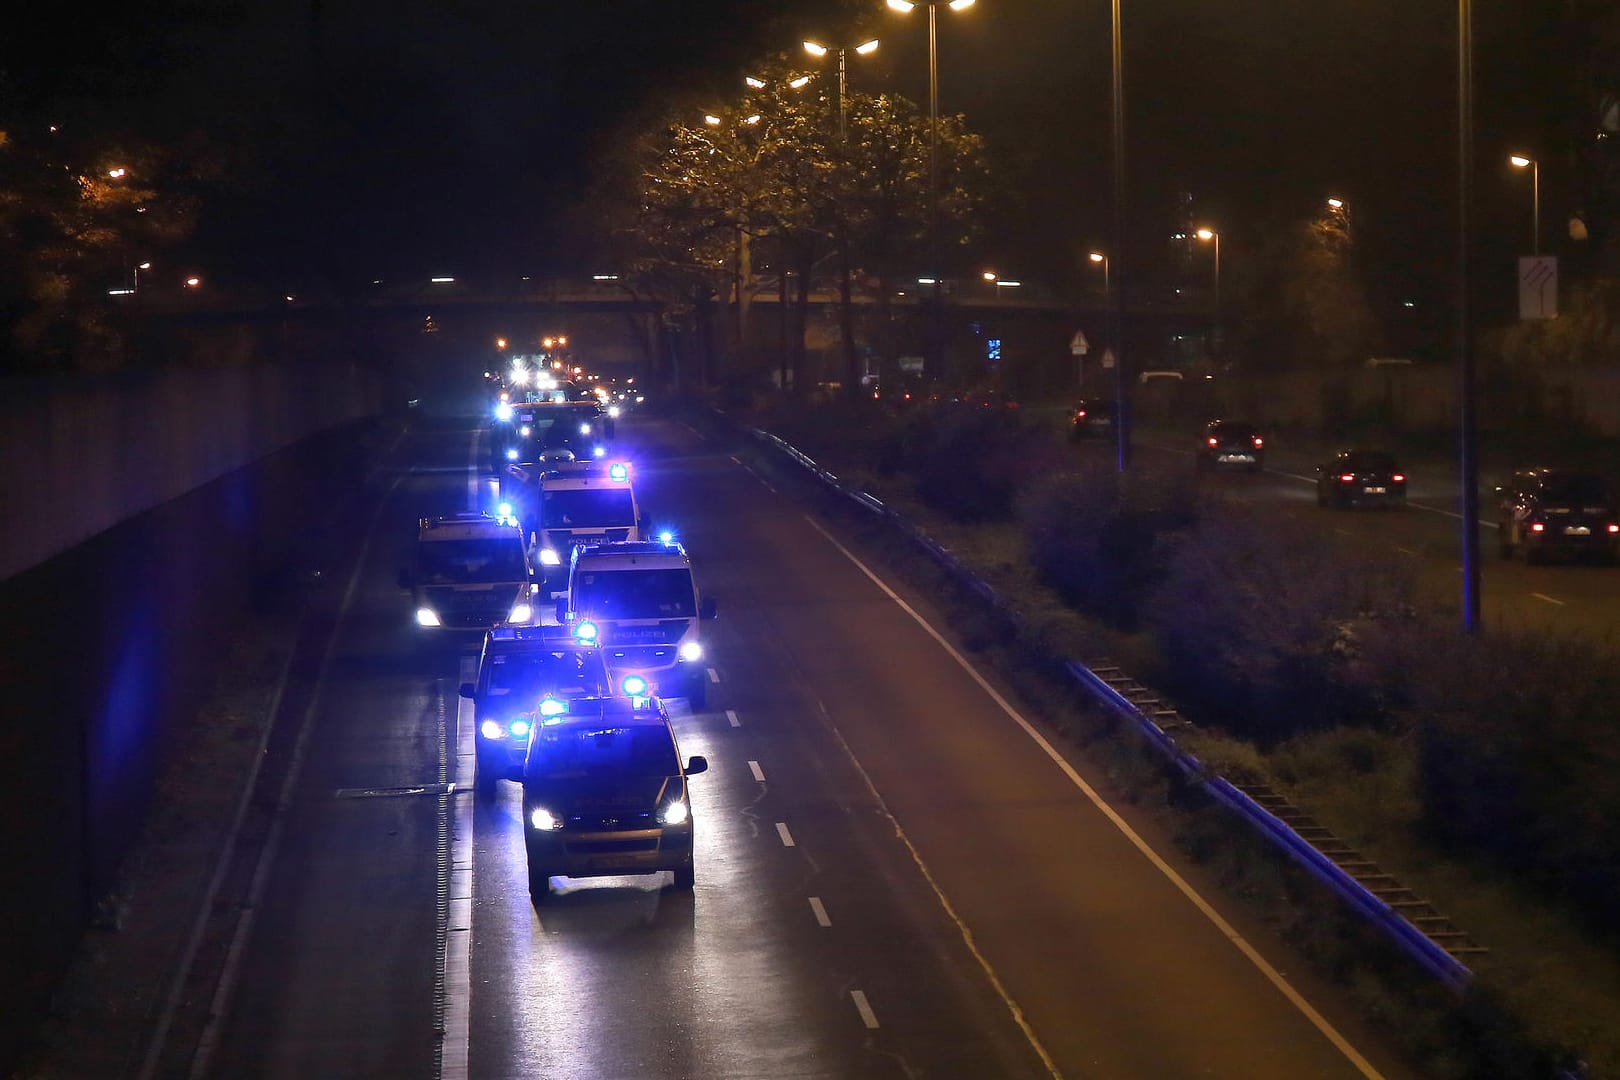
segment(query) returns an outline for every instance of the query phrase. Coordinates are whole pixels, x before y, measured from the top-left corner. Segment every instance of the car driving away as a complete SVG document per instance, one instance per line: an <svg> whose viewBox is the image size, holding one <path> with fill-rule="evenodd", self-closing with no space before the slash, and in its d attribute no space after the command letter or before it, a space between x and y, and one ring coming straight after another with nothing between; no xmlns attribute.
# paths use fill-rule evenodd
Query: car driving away
<svg viewBox="0 0 1620 1080"><path fill-rule="evenodd" d="M532 734L523 772L523 823L531 895L537 903L548 899L552 877L582 878L672 872L677 890L691 890L695 883L692 812L687 789L689 777L707 771L706 759L696 755L682 765L678 744L664 708L656 697L578 699L567 703L567 712L550 718Z"/></svg>
<svg viewBox="0 0 1620 1080"><path fill-rule="evenodd" d="M1070 437L1073 442L1092 437L1112 438L1114 434L1116 410L1113 400L1099 399L1083 399L1075 402L1070 415Z"/></svg>
<svg viewBox="0 0 1620 1080"><path fill-rule="evenodd" d="M1541 562L1548 556L1597 557L1613 563L1620 552L1620 511L1614 487L1607 478L1594 472L1554 468L1517 469L1506 484L1496 489L1499 501L1499 550L1503 558L1511 558L1521 550L1527 563Z"/></svg>
<svg viewBox="0 0 1620 1080"><path fill-rule="evenodd" d="M1265 451L1265 441L1259 427L1245 420L1217 419L1207 423L1203 437L1197 449L1197 464L1202 470L1225 466L1241 468L1253 472L1259 472L1263 466Z"/></svg>
<svg viewBox="0 0 1620 1080"><path fill-rule="evenodd" d="M598 646L571 638L565 628L555 626L496 629L486 634L475 681L460 685L460 697L473 701L476 756L475 791L488 795L500 779L520 780L532 730L566 711L568 702L581 698L611 696L611 683Z"/></svg>
<svg viewBox="0 0 1620 1080"><path fill-rule="evenodd" d="M1316 467L1317 506L1348 509L1360 506L1371 506L1394 509L1405 506L1407 479L1392 454L1378 450L1350 449L1338 452L1333 459Z"/></svg>

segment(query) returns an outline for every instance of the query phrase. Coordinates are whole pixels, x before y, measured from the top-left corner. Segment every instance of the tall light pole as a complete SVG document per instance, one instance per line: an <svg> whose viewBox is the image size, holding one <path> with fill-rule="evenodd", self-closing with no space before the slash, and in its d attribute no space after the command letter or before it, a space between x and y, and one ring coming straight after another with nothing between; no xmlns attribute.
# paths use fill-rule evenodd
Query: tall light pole
<svg viewBox="0 0 1620 1080"><path fill-rule="evenodd" d="M886 0L888 7L902 13L909 12L921 3L928 10L929 96L929 275L933 280L933 312L931 323L930 354L927 358L928 378L939 378L943 352L941 272L938 265L939 231L938 118L938 82L936 10L942 3L954 10L962 10L972 5L976 0Z"/></svg>
<svg viewBox="0 0 1620 1080"><path fill-rule="evenodd" d="M1532 254L1539 257L1539 162L1535 159L1522 155L1515 154L1510 157L1510 163L1517 168L1530 168L1532 175L1533 199L1533 213L1532 217L1533 235Z"/></svg>
<svg viewBox="0 0 1620 1080"><path fill-rule="evenodd" d="M1212 329L1213 342L1218 349L1220 335L1220 242L1221 236L1219 232L1204 226L1196 231L1195 236L1201 241L1213 243Z"/></svg>
<svg viewBox="0 0 1620 1080"><path fill-rule="evenodd" d="M133 269L133 276L132 293L138 293L139 287L139 276L142 270L150 270L152 265L149 261L138 263Z"/></svg>
<svg viewBox="0 0 1620 1080"><path fill-rule="evenodd" d="M1473 33L1471 0L1458 0L1458 147L1457 320L1456 345L1459 409L1459 450L1463 580L1462 611L1465 631L1472 634L1480 630L1480 565L1478 475L1474 360L1472 346L1470 262L1471 258L1472 172L1474 167L1473 54Z"/></svg>
<svg viewBox="0 0 1620 1080"><path fill-rule="evenodd" d="M1112 141L1112 251L1117 262L1125 251L1125 113L1121 0L1111 0L1111 119ZM1130 386L1123 343L1123 286L1117 281L1110 297L1110 321L1116 380L1116 412L1117 468L1123 472L1129 467L1131 453L1131 413L1129 395Z"/></svg>
<svg viewBox="0 0 1620 1080"><path fill-rule="evenodd" d="M868 55L879 47L879 40L871 39L855 46L826 46L810 40L802 41L803 48L813 56L820 58L825 56L830 52L835 52L837 56L838 85L837 102L838 129L841 141L846 135L847 83L847 52L852 50L859 55Z"/></svg>

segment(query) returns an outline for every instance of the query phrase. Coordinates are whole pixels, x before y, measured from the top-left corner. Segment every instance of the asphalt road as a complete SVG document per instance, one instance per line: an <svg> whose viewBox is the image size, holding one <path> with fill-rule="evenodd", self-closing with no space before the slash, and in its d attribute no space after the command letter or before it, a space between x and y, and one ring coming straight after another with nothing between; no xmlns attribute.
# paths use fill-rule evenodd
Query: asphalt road
<svg viewBox="0 0 1620 1080"><path fill-rule="evenodd" d="M705 592L721 603L707 641L713 683L707 712L671 705L683 755L705 754L712 768L692 781L698 882L690 896L662 890L662 878L572 882L539 911L528 899L516 785L504 782L487 800L430 786L470 777L455 688L471 662L470 645L421 641L393 580L419 515L457 510L486 497L467 430L417 435L417 466L386 505L309 721L302 762L261 877L264 886L218 1002L223 1014L201 1073L224 1077L1121 1077L1303 1078L1407 1075L1296 959L1226 902L1134 810L1105 803L1086 763L1066 758L1009 695L955 651L930 605L863 564L794 503L687 428L652 420L622 424L620 444L636 460L640 500L687 542Z"/></svg>
<svg viewBox="0 0 1620 1080"><path fill-rule="evenodd" d="M1362 550L1414 562L1429 599L1437 609L1460 611L1462 526L1454 463L1408 462L1408 507L1394 512L1370 508L1347 510L1318 508L1315 501L1315 466L1321 462L1305 452L1272 449L1262 473L1223 471L1206 475L1204 482L1264 514L1305 521ZM1589 561L1562 561L1530 566L1522 558L1504 559L1498 555L1495 503L1487 496L1480 501L1481 621L1488 627L1515 630L1546 630L1611 642L1620 641L1620 567ZM1178 442L1157 431L1138 443L1139 453L1192 468L1191 438ZM1112 446L1093 441L1076 446L1077 455L1112 455Z"/></svg>

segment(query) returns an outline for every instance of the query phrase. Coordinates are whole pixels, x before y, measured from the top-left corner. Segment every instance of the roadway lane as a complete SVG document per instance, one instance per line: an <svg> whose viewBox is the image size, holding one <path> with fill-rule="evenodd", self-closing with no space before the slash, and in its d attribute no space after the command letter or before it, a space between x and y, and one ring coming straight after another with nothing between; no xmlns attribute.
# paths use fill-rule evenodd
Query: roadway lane
<svg viewBox="0 0 1620 1080"><path fill-rule="evenodd" d="M1274 942L1234 943L1239 932L1194 900L1114 822L960 662L785 499L686 430L650 422L634 428L644 500L662 521L679 524L707 591L721 600L721 617L708 635L717 681L708 713L676 718L684 753L706 753L712 772L694 780L699 885L690 901L630 880L572 888L537 913L526 903L516 792L510 785L476 815L470 1059L471 1076L827 1076L1344 1077L1399 1074L1377 1051L1378 1069L1359 1067L1347 1045L1260 956L1278 950Z"/></svg>
<svg viewBox="0 0 1620 1080"><path fill-rule="evenodd" d="M386 502L321 686L310 709L302 768L288 797L279 847L274 850L237 964L228 974L227 1012L205 1074L222 1077L433 1077L437 1048L435 1003L438 853L445 799L422 796L339 797L341 790L408 787L447 780L446 725L454 723L456 644L441 642L422 649L394 574L406 562L419 515L457 511L466 505L467 432L441 430L415 434L409 448L415 468Z"/></svg>
<svg viewBox="0 0 1620 1080"><path fill-rule="evenodd" d="M1461 521L1452 471L1435 468L1410 470L1409 507L1396 513L1369 509L1347 511L1316 507L1313 460L1303 453L1273 450L1263 473L1222 472L1206 475L1204 483L1266 516L1300 521L1326 531L1363 551L1386 553L1391 559L1412 560L1431 604L1438 610L1460 610ZM1521 559L1505 560L1498 556L1494 501L1482 497L1480 531L1482 616L1486 625L1507 629L1547 630L1611 641L1620 636L1620 570L1608 565L1586 562L1564 562L1530 566ZM1182 447L1151 435L1139 446L1144 455L1192 470L1191 454ZM1080 455L1111 454L1110 448L1084 443L1075 450Z"/></svg>

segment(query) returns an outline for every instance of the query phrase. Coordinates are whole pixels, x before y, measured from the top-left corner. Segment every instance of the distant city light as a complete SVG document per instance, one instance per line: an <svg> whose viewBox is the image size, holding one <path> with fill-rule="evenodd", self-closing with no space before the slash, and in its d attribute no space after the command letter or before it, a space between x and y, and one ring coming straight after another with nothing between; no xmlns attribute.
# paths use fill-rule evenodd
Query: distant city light
<svg viewBox="0 0 1620 1080"><path fill-rule="evenodd" d="M126 169L122 167L120 167L109 170L107 174L109 178L118 179L123 178L126 174Z"/></svg>
<svg viewBox="0 0 1620 1080"><path fill-rule="evenodd" d="M998 279L996 283L998 287L1021 287L1023 283L1019 280L1003 279Z"/></svg>
<svg viewBox="0 0 1620 1080"><path fill-rule="evenodd" d="M938 283L937 279L930 277L919 277L916 282L921 285L934 285Z"/></svg>
<svg viewBox="0 0 1620 1080"><path fill-rule="evenodd" d="M593 280L602 282L619 281L619 275L615 274L597 274L593 276Z"/></svg>
<svg viewBox="0 0 1620 1080"><path fill-rule="evenodd" d="M452 276L438 276L430 278L430 282L436 284L453 283L456 279Z"/></svg>
<svg viewBox="0 0 1620 1080"><path fill-rule="evenodd" d="M186 287L193 288L200 286L201 282L199 277L193 276L185 279L184 283Z"/></svg>
<svg viewBox="0 0 1620 1080"><path fill-rule="evenodd" d="M107 294L110 296L119 296L134 295L135 289L117 288L119 289L109 289Z"/></svg>

